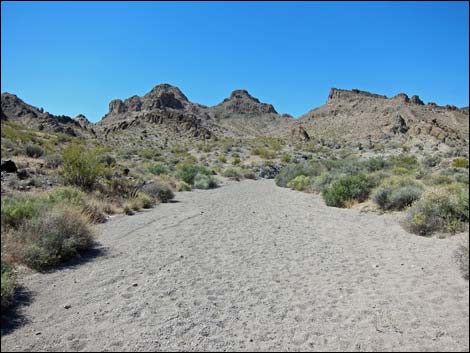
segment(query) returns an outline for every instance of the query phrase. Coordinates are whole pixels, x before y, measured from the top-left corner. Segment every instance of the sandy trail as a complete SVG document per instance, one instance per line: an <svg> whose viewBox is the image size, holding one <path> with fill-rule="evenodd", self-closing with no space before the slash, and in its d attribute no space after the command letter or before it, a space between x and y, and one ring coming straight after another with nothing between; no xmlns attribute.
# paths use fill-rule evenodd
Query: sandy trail
<svg viewBox="0 0 470 353"><path fill-rule="evenodd" d="M24 281L33 294L32 304L22 307L21 314L29 321L1 338L2 350L91 351L213 350L352 351L370 350L469 351L469 285L461 276L453 255L458 242L454 239L423 238L406 233L392 217L326 207L319 197L276 187L272 181L244 181L226 185L214 190L177 193L177 203L161 205L150 211L130 217L121 216L97 227L98 239L106 253L88 262L47 274L30 274Z"/></svg>

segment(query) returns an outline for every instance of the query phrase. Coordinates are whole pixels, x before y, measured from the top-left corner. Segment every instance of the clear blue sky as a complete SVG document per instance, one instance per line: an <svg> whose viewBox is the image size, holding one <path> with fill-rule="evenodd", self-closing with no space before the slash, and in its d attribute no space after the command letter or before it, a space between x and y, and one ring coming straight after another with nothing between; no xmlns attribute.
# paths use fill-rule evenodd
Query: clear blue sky
<svg viewBox="0 0 470 353"><path fill-rule="evenodd" d="M298 116L324 103L331 87L351 89L356 88L390 96L402 92L419 95L424 101L467 106L469 91L469 6L467 2L364 3L318 2L261 3L235 2L209 3L115 2L1 2L1 90L16 94L25 101L55 114L77 115L82 112L92 121L100 120L107 111L110 99L144 94L159 83L169 83L177 86L193 101L208 105L218 104L235 89L244 88L264 102L272 103L279 112Z"/></svg>

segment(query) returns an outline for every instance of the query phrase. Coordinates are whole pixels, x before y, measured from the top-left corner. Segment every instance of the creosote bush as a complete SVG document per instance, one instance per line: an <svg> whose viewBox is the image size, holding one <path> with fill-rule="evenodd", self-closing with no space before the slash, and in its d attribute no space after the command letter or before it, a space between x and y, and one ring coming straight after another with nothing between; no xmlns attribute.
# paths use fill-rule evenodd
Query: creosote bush
<svg viewBox="0 0 470 353"><path fill-rule="evenodd" d="M104 172L104 167L100 160L100 153L98 149L87 150L83 145L77 144L70 144L65 150L63 156L62 173L66 183L90 190L95 184L97 180Z"/></svg>
<svg viewBox="0 0 470 353"><path fill-rule="evenodd" d="M217 183L216 181L211 175L207 175L198 173L194 179L194 187L197 189L209 189L217 187Z"/></svg>
<svg viewBox="0 0 470 353"><path fill-rule="evenodd" d="M71 208L56 208L49 213L39 217L23 221L19 227L8 234L5 241L5 247L8 253L16 261L25 264L34 269L43 270L66 260L91 247L93 243L93 234L85 217L78 210Z"/></svg>
<svg viewBox="0 0 470 353"><path fill-rule="evenodd" d="M170 188L166 185L158 183L151 183L143 186L142 189L143 192L153 198L158 200L159 202L166 203L172 199L174 198L174 194Z"/></svg>
<svg viewBox="0 0 470 353"><path fill-rule="evenodd" d="M42 156L44 153L44 149L40 146L32 144L28 144L26 147L25 151L27 156L34 158L38 158Z"/></svg>
<svg viewBox="0 0 470 353"><path fill-rule="evenodd" d="M452 187L434 187L425 191L421 199L415 203L408 211L405 221L404 226L412 232L417 234L426 236L438 231L454 233L462 229L464 225L464 222L468 222L469 218L469 205L468 186L460 185L456 185Z"/></svg>
<svg viewBox="0 0 470 353"><path fill-rule="evenodd" d="M356 201L361 202L367 199L371 186L367 176L363 174L357 174L359 175L347 176L342 177L335 181L328 187L322 190L322 196L325 202L328 206L341 207L345 207L346 203L352 201Z"/></svg>

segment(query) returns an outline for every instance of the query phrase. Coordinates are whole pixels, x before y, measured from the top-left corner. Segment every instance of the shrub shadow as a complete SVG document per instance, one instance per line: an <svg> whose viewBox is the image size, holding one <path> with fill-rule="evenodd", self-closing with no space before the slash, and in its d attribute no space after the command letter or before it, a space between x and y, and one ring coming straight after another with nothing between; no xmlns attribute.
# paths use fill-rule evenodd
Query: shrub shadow
<svg viewBox="0 0 470 353"><path fill-rule="evenodd" d="M33 298L33 293L29 291L23 286L19 286L15 289L15 293L13 299L13 303L11 307L1 313L1 336L6 335L10 333L16 329L28 323L29 321L21 312L23 307L28 306L32 302Z"/></svg>

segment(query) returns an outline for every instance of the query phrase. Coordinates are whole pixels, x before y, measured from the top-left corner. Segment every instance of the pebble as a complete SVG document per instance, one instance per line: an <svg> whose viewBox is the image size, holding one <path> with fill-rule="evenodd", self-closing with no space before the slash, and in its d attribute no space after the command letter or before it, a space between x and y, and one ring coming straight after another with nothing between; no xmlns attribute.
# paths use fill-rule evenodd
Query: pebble
<svg viewBox="0 0 470 353"><path fill-rule="evenodd" d="M133 287L137 287L139 285L137 283L133 283L132 285Z"/></svg>
<svg viewBox="0 0 470 353"><path fill-rule="evenodd" d="M71 307L71 305L69 304L65 304L63 307L66 309L70 309Z"/></svg>

